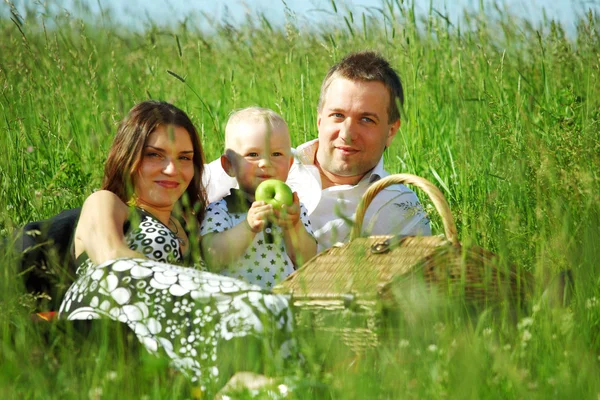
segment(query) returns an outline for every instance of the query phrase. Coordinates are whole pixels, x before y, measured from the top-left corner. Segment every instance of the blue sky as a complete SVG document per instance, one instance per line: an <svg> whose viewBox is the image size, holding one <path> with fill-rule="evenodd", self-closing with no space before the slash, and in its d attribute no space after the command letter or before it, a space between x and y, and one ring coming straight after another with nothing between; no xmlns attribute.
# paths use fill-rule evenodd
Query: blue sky
<svg viewBox="0 0 600 400"><path fill-rule="evenodd" d="M208 30L210 26L205 16L217 21L241 19L247 13L255 14L259 11L264 12L272 24L285 20L285 5L295 14L296 21L307 25L326 22L334 13L331 0L120 0L64 0L58 2L66 9L76 13L78 3L84 4L95 12L102 8L111 8L115 11L114 16L117 21L136 28L142 28L147 20L151 19L159 24L167 24L176 23L190 16L200 18L196 21L204 21ZM531 20L534 24L542 20L544 11L548 17L560 21L568 32L574 32L576 18L589 8L600 11L600 0L504 0L503 4L512 14ZM480 0L415 0L416 9L425 14L431 6L447 16L455 23L464 9L479 9ZM374 12L375 7L382 7L385 2L381 0L336 0L338 11L346 15L350 9L357 15L363 12ZM34 0L13 0L20 10L26 4L35 4ZM485 9L491 10L493 1L489 0L482 0ZM408 4L410 0L404 0Z"/></svg>

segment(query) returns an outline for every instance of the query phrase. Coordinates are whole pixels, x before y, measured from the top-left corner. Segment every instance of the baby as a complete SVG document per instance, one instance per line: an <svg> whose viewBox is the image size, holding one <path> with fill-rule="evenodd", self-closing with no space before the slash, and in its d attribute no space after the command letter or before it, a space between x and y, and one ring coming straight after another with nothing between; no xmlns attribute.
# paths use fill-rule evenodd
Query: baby
<svg viewBox="0 0 600 400"><path fill-rule="evenodd" d="M306 211L295 192L293 204L276 209L264 202L255 200L255 190L262 181L269 179L277 179L285 182L293 161L290 138L287 125L281 116L268 108L250 107L233 113L228 120L225 133L225 154L221 156L221 163L227 174L237 179L239 189L232 189L231 193L223 199L209 205L201 228L201 244L204 258L210 270L247 281L265 288L270 288L289 275L304 262L315 255L317 247Z"/></svg>

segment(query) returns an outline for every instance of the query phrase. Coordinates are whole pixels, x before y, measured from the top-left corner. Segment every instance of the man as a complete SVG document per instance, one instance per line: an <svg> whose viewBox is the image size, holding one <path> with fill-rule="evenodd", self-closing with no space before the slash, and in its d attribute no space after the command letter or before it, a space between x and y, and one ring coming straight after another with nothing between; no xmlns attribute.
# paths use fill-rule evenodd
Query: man
<svg viewBox="0 0 600 400"><path fill-rule="evenodd" d="M337 242L347 241L356 209L362 196L371 184L390 174L383 169L383 152L390 145L400 126L400 116L398 104L403 105L403 93L400 79L389 63L375 52L365 51L350 54L330 69L322 84L318 108L318 138L296 148L294 165L290 171L287 182L298 195L307 208L320 251L330 247ZM385 189L374 198L366 213L363 228L365 234L431 235L429 222L414 192L402 185L394 185ZM236 183L222 169L218 159L208 164L206 182L210 203L228 194L230 189L236 187Z"/></svg>

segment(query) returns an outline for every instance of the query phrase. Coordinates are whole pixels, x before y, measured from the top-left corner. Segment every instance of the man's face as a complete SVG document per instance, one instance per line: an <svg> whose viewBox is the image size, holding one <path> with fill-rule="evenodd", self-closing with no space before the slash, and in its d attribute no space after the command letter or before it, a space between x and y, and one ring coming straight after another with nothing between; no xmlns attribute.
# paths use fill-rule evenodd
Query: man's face
<svg viewBox="0 0 600 400"><path fill-rule="evenodd" d="M355 184L368 172L376 166L381 157L386 146L390 145L400 125L399 120L392 123L388 122L389 93L383 83L375 81L369 82L353 81L340 77L333 79L324 97L323 106L318 115L319 144L316 157L322 173L334 184Z"/></svg>

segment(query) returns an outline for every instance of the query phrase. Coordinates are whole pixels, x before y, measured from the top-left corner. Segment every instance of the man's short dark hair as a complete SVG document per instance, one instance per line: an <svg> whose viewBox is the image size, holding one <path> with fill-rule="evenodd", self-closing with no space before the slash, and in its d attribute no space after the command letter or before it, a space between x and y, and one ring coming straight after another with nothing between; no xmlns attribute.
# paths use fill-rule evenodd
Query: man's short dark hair
<svg viewBox="0 0 600 400"><path fill-rule="evenodd" d="M397 73L381 55L373 51L363 51L349 54L331 68L328 72L322 84L318 106L319 113L322 109L326 93L333 79L340 77L353 81L359 81L368 82L375 81L382 82L389 92L390 96L388 110L388 123L392 123L400 119L400 112L397 102L402 106L404 102L403 91L401 81Z"/></svg>

